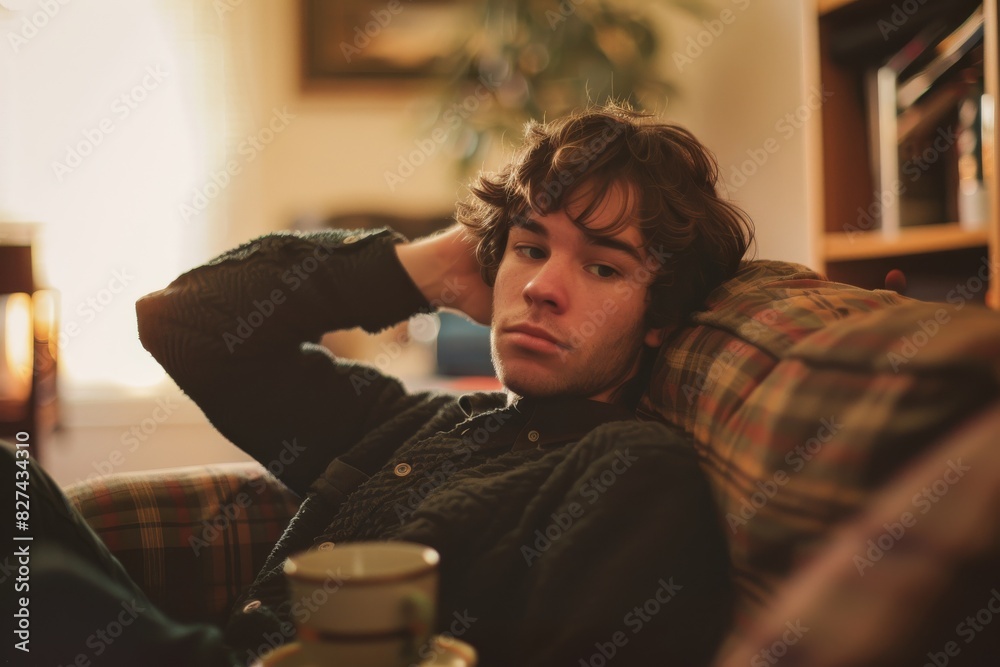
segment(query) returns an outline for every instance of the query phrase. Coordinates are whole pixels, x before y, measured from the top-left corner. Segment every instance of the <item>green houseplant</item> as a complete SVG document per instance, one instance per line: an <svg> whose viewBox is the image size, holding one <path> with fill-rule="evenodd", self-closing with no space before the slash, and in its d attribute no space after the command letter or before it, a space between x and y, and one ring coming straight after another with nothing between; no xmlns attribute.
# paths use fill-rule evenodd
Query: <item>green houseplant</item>
<svg viewBox="0 0 1000 667"><path fill-rule="evenodd" d="M453 126L451 147L461 172L466 173L482 160L493 142L502 136L519 137L525 121L551 119L591 104L613 99L647 111L662 111L675 88L658 67L658 56L663 51L665 38L655 27L654 9L661 8L698 17L705 11L701 0L658 0L641 4L619 0L478 0L476 10L479 18L450 54L448 70L454 74L441 97L436 120Z"/></svg>

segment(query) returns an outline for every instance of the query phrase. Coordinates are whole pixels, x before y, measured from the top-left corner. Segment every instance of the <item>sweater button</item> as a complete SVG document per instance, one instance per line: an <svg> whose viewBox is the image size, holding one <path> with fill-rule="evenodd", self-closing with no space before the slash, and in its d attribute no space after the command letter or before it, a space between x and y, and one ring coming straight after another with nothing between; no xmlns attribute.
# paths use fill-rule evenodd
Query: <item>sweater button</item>
<svg viewBox="0 0 1000 667"><path fill-rule="evenodd" d="M394 474L398 477L404 477L410 474L412 468L410 464L406 463L401 463L396 465L394 469Z"/></svg>
<svg viewBox="0 0 1000 667"><path fill-rule="evenodd" d="M346 244L352 244L358 241L360 237L356 235L349 235L343 239L343 243Z"/></svg>
<svg viewBox="0 0 1000 667"><path fill-rule="evenodd" d="M318 545L316 549L325 551L333 549L335 547L335 543L330 541L326 541Z"/></svg>
<svg viewBox="0 0 1000 667"><path fill-rule="evenodd" d="M260 600L250 600L243 608L243 613L249 613L259 608L262 604Z"/></svg>
<svg viewBox="0 0 1000 667"><path fill-rule="evenodd" d="M537 442L540 436L539 432L536 430L531 430L527 435L529 441L533 442Z"/></svg>

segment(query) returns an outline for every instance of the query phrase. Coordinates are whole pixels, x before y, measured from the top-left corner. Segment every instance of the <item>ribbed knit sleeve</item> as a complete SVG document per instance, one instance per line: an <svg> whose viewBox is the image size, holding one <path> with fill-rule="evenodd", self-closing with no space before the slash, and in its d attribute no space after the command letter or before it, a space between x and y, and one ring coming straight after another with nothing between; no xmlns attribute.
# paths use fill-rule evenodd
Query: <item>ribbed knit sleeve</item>
<svg viewBox="0 0 1000 667"><path fill-rule="evenodd" d="M310 234L274 233L253 240L177 277L168 287L141 298L136 305L140 341L187 395L191 397L223 435L278 475L290 487L301 495L332 458L346 451L366 433L397 412L408 397L399 382L368 365L337 359L318 344L323 333L359 326L373 333L418 313L433 310L399 262L393 245L406 239L390 229L373 230L332 230Z"/></svg>

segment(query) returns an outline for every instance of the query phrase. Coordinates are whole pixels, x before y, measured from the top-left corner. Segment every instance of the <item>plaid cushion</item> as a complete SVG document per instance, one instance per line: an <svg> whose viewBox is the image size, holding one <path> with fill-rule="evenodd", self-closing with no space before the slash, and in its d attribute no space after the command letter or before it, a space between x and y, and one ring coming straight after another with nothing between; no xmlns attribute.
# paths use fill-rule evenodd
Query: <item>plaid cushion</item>
<svg viewBox="0 0 1000 667"><path fill-rule="evenodd" d="M1000 450L995 443L1000 427L1000 406L998 402L930 449L875 496L860 515L837 530L821 555L779 590L772 609L749 629L734 638L715 665L719 667L773 664L768 658L780 655L782 664L828 667L847 665L889 667L917 665L981 666L996 665L1000 650L1000 632L993 625L1000 621Z"/></svg>
<svg viewBox="0 0 1000 667"><path fill-rule="evenodd" d="M165 613L178 620L222 623L240 591L251 583L297 508L298 500L287 488L257 463L235 463L216 466L179 468L138 473L124 473L73 485L65 490L66 495L125 568L132 578Z"/></svg>
<svg viewBox="0 0 1000 667"><path fill-rule="evenodd" d="M796 565L813 555L831 526L857 511L863 502L907 461L964 416L997 395L1000 378L1000 315L980 307L921 303L884 291L870 291L826 281L800 265L764 261L747 263L740 274L711 294L706 310L694 315L690 326L672 331L657 361L651 386L639 409L647 416L677 424L692 433L713 487L729 539L735 578L743 599L740 622L757 609Z"/></svg>

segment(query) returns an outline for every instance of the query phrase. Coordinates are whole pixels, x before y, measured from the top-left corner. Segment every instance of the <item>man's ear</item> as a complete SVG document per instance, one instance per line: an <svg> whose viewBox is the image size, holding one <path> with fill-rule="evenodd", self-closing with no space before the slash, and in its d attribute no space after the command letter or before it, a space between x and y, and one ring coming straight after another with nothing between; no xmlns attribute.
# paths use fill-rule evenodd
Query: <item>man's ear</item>
<svg viewBox="0 0 1000 667"><path fill-rule="evenodd" d="M660 346L664 340L666 328L656 328L654 329L648 329L644 338L644 342L648 347L655 348Z"/></svg>

